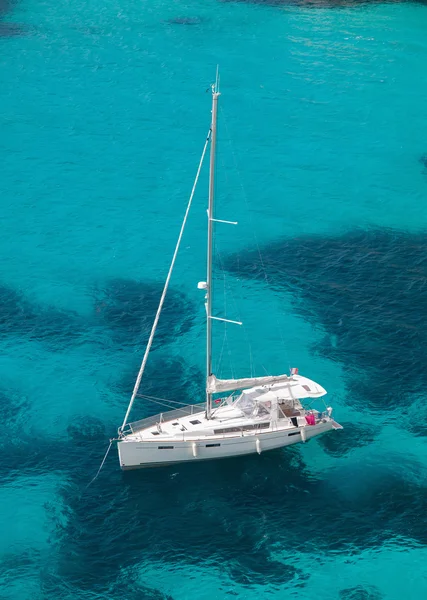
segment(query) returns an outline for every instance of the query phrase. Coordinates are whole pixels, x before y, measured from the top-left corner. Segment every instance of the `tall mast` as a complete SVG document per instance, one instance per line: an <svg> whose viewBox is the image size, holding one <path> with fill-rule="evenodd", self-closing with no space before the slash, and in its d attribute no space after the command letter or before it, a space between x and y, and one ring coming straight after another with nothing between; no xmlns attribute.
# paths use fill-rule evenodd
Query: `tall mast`
<svg viewBox="0 0 427 600"><path fill-rule="evenodd" d="M214 202L215 180L216 137L217 129L217 106L219 94L219 78L217 69L216 83L212 86L212 113L211 136L210 164L209 185L208 218L207 253L207 287L206 302L207 324L206 349L206 388L207 386L208 377L212 374L212 321L211 317L213 284L212 279L212 257L213 235ZM211 418L212 402L212 394L206 391L206 418Z"/></svg>

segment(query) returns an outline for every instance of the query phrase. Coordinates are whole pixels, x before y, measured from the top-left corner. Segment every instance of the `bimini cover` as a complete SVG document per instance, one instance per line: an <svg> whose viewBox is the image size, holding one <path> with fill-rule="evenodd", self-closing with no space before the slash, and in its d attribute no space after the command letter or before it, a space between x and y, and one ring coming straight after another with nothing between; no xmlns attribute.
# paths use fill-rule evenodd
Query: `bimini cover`
<svg viewBox="0 0 427 600"><path fill-rule="evenodd" d="M318 384L307 378L297 375L295 375L287 381L273 384L269 386L261 386L243 390L241 394L234 404L235 407L240 409L245 416L250 417L261 416L272 414L277 410L277 405L282 402L299 400L307 397L316 398L326 395L326 390Z"/></svg>

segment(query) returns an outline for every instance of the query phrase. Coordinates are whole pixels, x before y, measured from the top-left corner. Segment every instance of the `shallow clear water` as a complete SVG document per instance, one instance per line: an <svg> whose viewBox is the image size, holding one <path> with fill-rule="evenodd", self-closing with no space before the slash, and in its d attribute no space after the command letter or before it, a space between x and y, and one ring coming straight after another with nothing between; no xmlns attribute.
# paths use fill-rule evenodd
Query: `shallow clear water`
<svg viewBox="0 0 427 600"><path fill-rule="evenodd" d="M13 5L0 4L1 137L0 403L3 427L0 499L0 597L10 600L29 598L206 599L267 597L330 600L420 599L427 593L426 363L427 193L427 39L425 33L427 6L413 3L371 4L347 7L274 5L240 2L96 2L40 3L25 0ZM216 312L244 322L244 328L215 327L216 371L221 375L278 372L295 366L324 385L344 430L299 447L236 460L122 474L113 451L96 483L86 488L124 414L209 125L210 97L206 92L219 62L222 74L217 217L239 221L238 227L218 226L216 241ZM207 176L204 171L143 390L182 401L199 400L203 390L203 299L195 285L205 277L205 220ZM134 412L135 419L157 411L142 400Z"/></svg>

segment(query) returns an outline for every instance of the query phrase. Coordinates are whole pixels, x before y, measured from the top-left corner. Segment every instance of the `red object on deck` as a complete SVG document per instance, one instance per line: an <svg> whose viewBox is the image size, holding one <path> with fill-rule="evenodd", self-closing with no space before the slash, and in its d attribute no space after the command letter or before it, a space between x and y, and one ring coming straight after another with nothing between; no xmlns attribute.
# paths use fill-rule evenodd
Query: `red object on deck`
<svg viewBox="0 0 427 600"><path fill-rule="evenodd" d="M306 421L308 425L315 425L316 423L315 415L313 414L309 414L305 416Z"/></svg>

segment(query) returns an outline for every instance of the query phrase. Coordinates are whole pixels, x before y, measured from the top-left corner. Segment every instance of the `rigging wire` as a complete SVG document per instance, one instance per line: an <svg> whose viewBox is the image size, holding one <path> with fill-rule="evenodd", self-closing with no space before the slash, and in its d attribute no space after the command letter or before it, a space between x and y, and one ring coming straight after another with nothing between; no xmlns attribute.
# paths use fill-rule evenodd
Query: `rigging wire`
<svg viewBox="0 0 427 600"><path fill-rule="evenodd" d="M239 312L237 304L233 295L231 287L227 283L226 273L224 268L221 251L220 252L218 241L215 244L215 251L223 277L223 286L224 316L227 317L227 291L231 293L232 300L239 320L243 321ZM224 323L224 332L222 348L221 347L220 362L222 359L224 350L226 347L232 379L235 379L234 368L234 364L233 364L231 347L229 343L228 336L227 323ZM246 335L246 329L243 322L242 322L242 327Z"/></svg>
<svg viewBox="0 0 427 600"><path fill-rule="evenodd" d="M173 404L185 406L189 405L188 404L188 402L185 403L163 398L152 396L140 393L138 393L137 396L157 403L160 404L163 402L167 402Z"/></svg>
<svg viewBox="0 0 427 600"><path fill-rule="evenodd" d="M221 349L217 363L216 372L218 372L218 376L222 379L223 368L223 364L222 362L225 344L226 344L227 332L227 324L228 323L224 322L224 330L222 344ZM225 274L223 274L224 292L224 299L225 297L226 292L225 279ZM226 309L224 309L224 317L227 318ZM224 300L224 304L225 306L225 302Z"/></svg>
<svg viewBox="0 0 427 600"><path fill-rule="evenodd" d="M223 288L224 316L227 317L227 292L231 294L231 298L235 310L238 315L238 319L241 323L246 343L249 349L250 373L252 377L254 372L253 363L253 358L252 347L248 332L240 313L239 307L231 286L229 283L227 278L219 242L217 237L214 245L215 255L218 260L218 265L222 273L223 279ZM222 360L225 346L227 348L227 352L229 359L229 366L232 378L235 379L234 368L232 357L232 353L227 334L227 324L224 322L224 332L222 346L220 356L218 363L219 369L223 368ZM228 170L223 157L221 157L222 171L225 175L226 185L226 190L231 188L228 175Z"/></svg>
<svg viewBox="0 0 427 600"><path fill-rule="evenodd" d="M142 377L153 341L155 333L168 288L172 273L175 264L188 216L192 203L206 152L212 131L210 127L207 135L193 185L182 223L178 239L160 300L158 308L144 355L142 363L137 377L128 408L125 415L123 423L119 430L119 434L122 432L126 424L134 402L137 395ZM103 467L115 439L111 439L107 450L104 456L100 466L96 474L86 487L89 487L98 477Z"/></svg>
<svg viewBox="0 0 427 600"><path fill-rule="evenodd" d="M232 287L228 282L221 251L219 249L219 244L216 242L216 252L221 270L223 275L224 287L224 307L226 311L226 298L228 292L231 296L231 298L235 311L238 316L238 320L242 322L242 328L245 340L249 350L249 355L250 371L251 377L254 376L254 368L252 346L244 320L240 312L238 303L234 294ZM229 356L231 357L231 349L228 342L227 333L226 328L224 331L224 338L223 347L226 343ZM232 361L230 357L230 366L232 374L232 378L234 379L234 370ZM223 348L221 354L222 355Z"/></svg>
<svg viewBox="0 0 427 600"><path fill-rule="evenodd" d="M137 394L137 397L142 397L140 398L148 399L149 401L164 407L171 409L182 410L182 409L166 404L165 403L165 402L169 402L184 407L189 405L189 403L183 403L175 401L164 399L159 399L162 401L158 401L152 397L148 397L143 395L144 394Z"/></svg>
<svg viewBox="0 0 427 600"><path fill-rule="evenodd" d="M271 288L271 284L267 272L254 225L250 208L250 204L242 180L241 174L238 163L235 150L234 150L230 135L225 112L221 105L220 109L227 134L227 140L230 147L233 158L235 168L238 175L240 185L243 196L248 209L249 217L256 246L260 261L261 267L266 282ZM290 368L289 356L283 333L282 325L276 314L276 320L282 344Z"/></svg>
<svg viewBox="0 0 427 600"><path fill-rule="evenodd" d="M185 227L199 178L203 162L211 135L212 129L210 128L208 132L192 189L185 213L182 223L177 243L174 252L166 280L150 335L139 372L134 387L129 405L124 418L123 423L118 432L122 432L126 424L138 391L152 345L157 326L163 306L175 263Z"/></svg>

